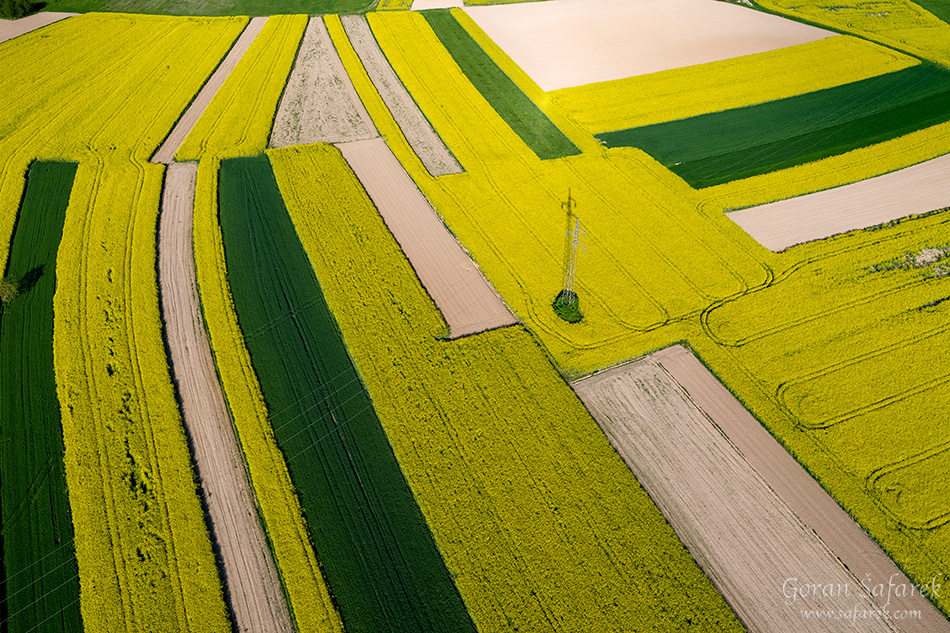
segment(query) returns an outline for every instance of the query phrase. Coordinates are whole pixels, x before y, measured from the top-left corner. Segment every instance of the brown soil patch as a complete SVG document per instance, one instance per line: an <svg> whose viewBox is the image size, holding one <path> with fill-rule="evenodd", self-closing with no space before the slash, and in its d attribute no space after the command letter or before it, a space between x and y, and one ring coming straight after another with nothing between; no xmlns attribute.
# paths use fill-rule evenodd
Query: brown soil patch
<svg viewBox="0 0 950 633"><path fill-rule="evenodd" d="M383 138L338 145L344 157L363 185L383 219L449 326L452 339L458 337L516 323L516 319L474 262L445 227L437 214L387 146Z"/></svg>
<svg viewBox="0 0 950 633"><path fill-rule="evenodd" d="M340 16L345 31L371 80L411 146L431 175L437 176L460 173L462 168L434 130L393 70L372 33L364 15Z"/></svg>
<svg viewBox="0 0 950 633"><path fill-rule="evenodd" d="M236 41L232 48L187 109L169 135L151 158L151 162L168 164L172 162L176 152L206 109L215 95L262 29L267 19L266 17L256 17L251 19L248 25Z"/></svg>
<svg viewBox="0 0 950 633"><path fill-rule="evenodd" d="M163 316L166 326L172 373L181 399L184 422L194 454L199 480L210 518L210 528L222 562L224 587L238 630L266 633L293 633L294 629L271 552L258 516L257 506L244 461L219 383L201 312L196 280L192 234L192 222L197 164L169 164L163 195L159 241L159 272Z"/></svg>
<svg viewBox="0 0 950 633"><path fill-rule="evenodd" d="M810 194L728 213L727 216L763 246L777 253L794 245L880 224L914 214L950 207L950 154L903 169L847 185Z"/></svg>
<svg viewBox="0 0 950 633"><path fill-rule="evenodd" d="M861 587L864 572L875 582L910 583L861 530L687 350L677 346L574 382L574 388L620 454L669 521L691 553L749 630L780 631L900 630L901 622L874 617L863 619L860 613L878 613L881 605ZM919 630L928 623L944 631L947 621L920 597L899 604L892 595L888 609L892 612L904 609L921 610L921 620L908 620L906 630ZM803 617L803 611L830 611L835 617ZM854 621L843 622L846 612L859 613ZM865 566L873 558L881 565Z"/></svg>

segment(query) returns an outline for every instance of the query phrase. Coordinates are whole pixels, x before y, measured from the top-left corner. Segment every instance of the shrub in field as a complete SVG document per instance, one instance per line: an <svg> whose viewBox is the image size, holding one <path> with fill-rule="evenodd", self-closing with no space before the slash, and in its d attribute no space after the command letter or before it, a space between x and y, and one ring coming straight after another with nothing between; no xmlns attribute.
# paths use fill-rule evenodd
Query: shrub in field
<svg viewBox="0 0 950 633"><path fill-rule="evenodd" d="M352 361L284 205L266 156L222 161L219 188L221 227L229 280L236 310L278 441L305 512L313 542L345 627L363 631L476 631L440 555Z"/></svg>
<svg viewBox="0 0 950 633"><path fill-rule="evenodd" d="M0 19L18 19L25 16L33 10L33 3L29 0L0 0Z"/></svg>
<svg viewBox="0 0 950 633"><path fill-rule="evenodd" d="M53 295L56 284L56 255L62 233L69 193L76 170L76 164L35 162L32 167L10 250L8 275L19 282L2 280L21 293L15 300L2 307L0 335L0 505L3 526L2 577L0 596L3 606L5 629L11 633L31 631L80 631L79 586L71 518L63 459L63 436L53 368Z"/></svg>
<svg viewBox="0 0 950 633"><path fill-rule="evenodd" d="M452 341L439 341L433 336L444 329L444 322L362 188L334 147L320 145L268 151L279 187L340 330L407 479L478 629L547 631L686 630L691 626L713 630L739 630L739 623L693 561L531 336L520 327L510 327Z"/></svg>
<svg viewBox="0 0 950 633"><path fill-rule="evenodd" d="M4 277L0 279L0 302L7 303L15 298L19 292L19 287L17 281Z"/></svg>

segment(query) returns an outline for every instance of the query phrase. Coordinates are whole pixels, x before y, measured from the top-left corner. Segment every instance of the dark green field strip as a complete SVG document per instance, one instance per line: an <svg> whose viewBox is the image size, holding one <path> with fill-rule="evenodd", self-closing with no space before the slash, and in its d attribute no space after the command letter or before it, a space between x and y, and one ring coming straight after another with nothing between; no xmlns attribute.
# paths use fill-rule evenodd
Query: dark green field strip
<svg viewBox="0 0 950 633"><path fill-rule="evenodd" d="M44 8L48 11L79 12L111 12L191 16L266 16L278 14L307 14L314 15L328 13L358 13L366 10L374 3L370 0L283 0L278 3L271 0L48 0Z"/></svg>
<svg viewBox="0 0 950 633"><path fill-rule="evenodd" d="M53 302L56 255L62 235L66 209L76 169L76 164L37 162L29 170L26 191L12 240L7 277L19 282L19 294L2 308L0 319L0 510L3 554L2 605L0 612L5 620L7 632L81 631L78 570L73 543L73 534L64 465L64 447L53 365Z"/></svg>
<svg viewBox="0 0 950 633"><path fill-rule="evenodd" d="M846 85L758 105L597 135L608 146L631 146L643 149L695 187L704 187L803 163L896 137L950 119L950 72L934 65L922 64L904 70Z"/></svg>
<svg viewBox="0 0 950 633"><path fill-rule="evenodd" d="M945 22L950 23L950 0L916 0L916 3L925 9L929 11Z"/></svg>
<svg viewBox="0 0 950 633"><path fill-rule="evenodd" d="M467 77L492 107L522 140L543 160L581 153L580 151L494 62L490 57L472 38L447 9L434 9L421 12L442 43Z"/></svg>
<svg viewBox="0 0 950 633"><path fill-rule="evenodd" d="M332 594L348 632L475 632L473 625L397 461L369 397L354 366L281 197L267 157L229 159L221 163L219 190L220 219L230 285L238 317L270 415L277 441L283 451Z"/></svg>

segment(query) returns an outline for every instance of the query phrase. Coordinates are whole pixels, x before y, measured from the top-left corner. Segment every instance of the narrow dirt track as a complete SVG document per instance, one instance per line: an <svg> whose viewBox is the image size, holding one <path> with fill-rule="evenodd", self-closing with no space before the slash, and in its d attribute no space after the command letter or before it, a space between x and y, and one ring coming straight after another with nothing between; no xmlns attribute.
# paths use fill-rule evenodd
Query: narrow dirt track
<svg viewBox="0 0 950 633"><path fill-rule="evenodd" d="M0 43L7 41L66 18L78 15L77 13L53 12L36 13L16 20L10 20L0 19Z"/></svg>
<svg viewBox="0 0 950 633"><path fill-rule="evenodd" d="M691 399L714 421L770 487L778 494L789 507L860 580L869 575L871 586L881 583L887 586L892 577L895 584L911 585L910 581L884 552L791 455L764 428L690 351L681 346L673 346L650 355L688 392ZM950 633L950 622L926 599L918 594L904 598L891 595L888 609L920 611L922 617L900 628L925 633ZM885 596L875 602L882 606L887 600Z"/></svg>
<svg viewBox="0 0 950 633"><path fill-rule="evenodd" d="M387 226L399 244L424 286L449 325L451 339L515 323L517 320L474 262L445 227L435 211L387 146L383 138L337 145L344 157L363 185Z"/></svg>
<svg viewBox="0 0 950 633"><path fill-rule="evenodd" d="M859 528L686 349L677 346L574 382L573 386L617 450L663 512L687 547L750 631L827 631L946 630L947 621L922 598L898 603L892 595L888 608L891 613L905 609L922 611L920 619L900 621L856 615L854 622L838 617L804 618L803 610L825 610L834 613L878 613L885 600L876 601L860 587L864 572L875 582L909 583L883 554ZM801 595L802 586L833 587L832 595L807 590ZM863 562L877 557L881 566L863 566Z"/></svg>
<svg viewBox="0 0 950 633"><path fill-rule="evenodd" d="M167 170L160 217L159 268L163 317L166 326L172 373L177 384L182 404L184 422L194 453L200 485L207 505L213 538L218 547L223 566L225 592L239 632L293 633L294 629L271 552L258 516L256 502L238 442L218 380L200 309L192 243L192 221L197 165L172 163Z"/></svg>
<svg viewBox="0 0 950 633"><path fill-rule="evenodd" d="M203 87L165 140L152 157L150 162L168 164L172 162L177 151L225 81L262 29L267 19L265 16L252 18L227 55Z"/></svg>
<svg viewBox="0 0 950 633"><path fill-rule="evenodd" d="M872 226L914 214L950 207L950 153L937 158L886 174L851 184L806 195L731 212L726 215L764 247L777 252L798 244Z"/></svg>
<svg viewBox="0 0 950 633"><path fill-rule="evenodd" d="M349 142L377 137L378 133L368 113L359 98L333 44L322 17L311 17L308 26L276 115L270 141L271 148L322 142Z"/></svg>
<svg viewBox="0 0 950 633"><path fill-rule="evenodd" d="M373 84L402 131L411 147L431 175L438 176L461 173L462 168L429 123L390 65L372 33L364 15L348 15L341 18L344 29Z"/></svg>

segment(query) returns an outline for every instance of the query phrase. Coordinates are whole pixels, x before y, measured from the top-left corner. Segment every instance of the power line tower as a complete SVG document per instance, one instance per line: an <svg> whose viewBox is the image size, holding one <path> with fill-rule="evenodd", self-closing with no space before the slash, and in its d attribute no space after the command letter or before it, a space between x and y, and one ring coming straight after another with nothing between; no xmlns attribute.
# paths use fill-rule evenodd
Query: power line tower
<svg viewBox="0 0 950 633"><path fill-rule="evenodd" d="M566 210L567 220L567 225L564 262L565 266L564 287L555 299L553 306L556 313L563 318L571 322L577 322L583 317L579 309L579 300L575 289L578 248L583 247L586 253L586 246L580 243L581 236L586 237L586 231L581 228L579 217L575 214L576 202L572 197L569 188L567 201L561 203L561 209Z"/></svg>

